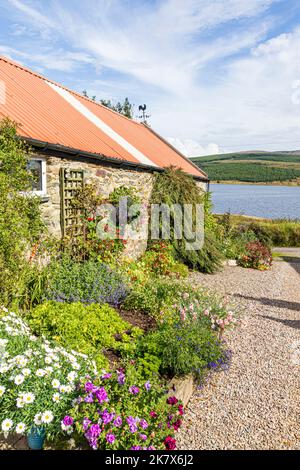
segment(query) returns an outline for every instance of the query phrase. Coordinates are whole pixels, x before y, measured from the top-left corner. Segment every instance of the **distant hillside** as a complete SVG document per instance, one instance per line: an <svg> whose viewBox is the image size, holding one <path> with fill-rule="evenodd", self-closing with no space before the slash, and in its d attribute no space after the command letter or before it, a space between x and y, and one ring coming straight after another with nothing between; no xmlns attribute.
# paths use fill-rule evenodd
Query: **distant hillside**
<svg viewBox="0 0 300 470"><path fill-rule="evenodd" d="M211 181L226 182L265 183L297 184L300 185L300 151L274 152L252 151L250 152L242 152L213 155L201 157L195 157L191 159L194 163L207 173Z"/></svg>

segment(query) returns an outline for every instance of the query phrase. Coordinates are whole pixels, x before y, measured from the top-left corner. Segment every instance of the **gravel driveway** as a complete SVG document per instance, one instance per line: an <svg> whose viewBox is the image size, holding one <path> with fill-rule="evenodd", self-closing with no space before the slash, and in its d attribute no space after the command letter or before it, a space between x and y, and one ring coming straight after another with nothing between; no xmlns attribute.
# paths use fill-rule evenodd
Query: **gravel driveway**
<svg viewBox="0 0 300 470"><path fill-rule="evenodd" d="M276 262L270 271L263 272L237 267L226 267L223 272L213 275L192 274L190 282L213 288L222 293L227 294L245 308L240 326L226 333L229 348L233 351L232 367L227 371L214 373L203 390L197 390L189 403L182 428L177 435L179 449L300 449L300 409L299 405L300 347L300 261L288 263L283 261Z"/></svg>

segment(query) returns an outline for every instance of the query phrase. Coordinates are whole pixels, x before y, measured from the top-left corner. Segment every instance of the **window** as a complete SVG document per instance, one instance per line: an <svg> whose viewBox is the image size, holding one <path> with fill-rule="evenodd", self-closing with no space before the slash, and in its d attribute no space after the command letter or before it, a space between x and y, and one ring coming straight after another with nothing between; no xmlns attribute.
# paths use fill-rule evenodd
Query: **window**
<svg viewBox="0 0 300 470"><path fill-rule="evenodd" d="M28 168L32 175L32 192L38 195L46 195L46 162L44 159L40 158L33 158L35 159L30 159L28 163Z"/></svg>

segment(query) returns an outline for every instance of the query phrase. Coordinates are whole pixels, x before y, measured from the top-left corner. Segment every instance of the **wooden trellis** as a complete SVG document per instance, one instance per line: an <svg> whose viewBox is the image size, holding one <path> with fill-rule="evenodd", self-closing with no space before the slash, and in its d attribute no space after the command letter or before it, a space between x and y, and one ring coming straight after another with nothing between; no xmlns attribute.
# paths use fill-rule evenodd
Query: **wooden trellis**
<svg viewBox="0 0 300 470"><path fill-rule="evenodd" d="M79 169L60 168L60 184L61 206L61 220L62 236L64 237L72 233L73 236L81 233L82 224L81 219L80 209L75 209L71 207L71 202L75 194L78 189L84 186L84 171Z"/></svg>

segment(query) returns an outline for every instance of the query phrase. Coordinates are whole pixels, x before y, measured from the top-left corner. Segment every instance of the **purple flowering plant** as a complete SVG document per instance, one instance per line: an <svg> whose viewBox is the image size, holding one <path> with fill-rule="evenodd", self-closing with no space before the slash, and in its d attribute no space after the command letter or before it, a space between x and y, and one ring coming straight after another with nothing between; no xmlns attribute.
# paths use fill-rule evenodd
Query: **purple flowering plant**
<svg viewBox="0 0 300 470"><path fill-rule="evenodd" d="M173 434L180 428L183 411L182 404L176 399L168 399L164 387L154 381L140 382L130 365L127 370L120 370L100 376L93 380L89 379L82 379L77 402L65 418L66 423L72 422L75 431L73 436L80 441L85 442L94 450L101 449L121 450L138 449L144 450L167 449L171 441L174 448L177 444Z"/></svg>

